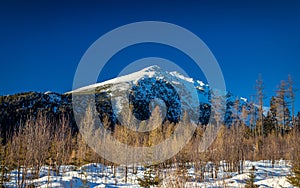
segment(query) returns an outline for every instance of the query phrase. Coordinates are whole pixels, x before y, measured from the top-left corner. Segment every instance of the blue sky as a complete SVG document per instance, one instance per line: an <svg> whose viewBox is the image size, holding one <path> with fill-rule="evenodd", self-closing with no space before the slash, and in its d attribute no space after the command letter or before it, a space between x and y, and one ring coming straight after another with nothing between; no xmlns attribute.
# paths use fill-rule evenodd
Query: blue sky
<svg viewBox="0 0 300 188"><path fill-rule="evenodd" d="M186 28L198 36L206 43L217 59L223 72L226 83L227 89L236 95L249 98L255 93L254 86L259 73L261 73L265 82L267 97L272 96L280 80L287 79L287 75L291 74L295 81L295 87L300 88L300 46L300 3L296 1L169 1L110 1L106 0L100 1L16 1L1 1L0 6L0 72L0 95L10 94L27 91L39 91L43 92L49 90L61 93L71 90L74 74L81 57L87 49L94 41L107 32L115 28L132 22L153 20L173 23ZM139 58L151 56L157 56L172 60L183 68L188 64L193 66L193 62L180 52L162 45L152 44L131 46L117 54L110 60L105 68L105 74L101 74L100 81L115 77L126 65ZM184 69L188 74L198 79L205 80L200 70L196 69ZM298 99L295 106L300 110ZM299 91L296 98L300 98Z"/></svg>

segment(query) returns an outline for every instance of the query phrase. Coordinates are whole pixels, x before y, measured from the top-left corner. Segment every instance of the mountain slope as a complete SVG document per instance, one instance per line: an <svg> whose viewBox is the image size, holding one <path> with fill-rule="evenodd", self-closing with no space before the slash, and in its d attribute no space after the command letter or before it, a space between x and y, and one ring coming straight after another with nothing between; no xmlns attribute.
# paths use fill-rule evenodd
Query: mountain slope
<svg viewBox="0 0 300 188"><path fill-rule="evenodd" d="M68 94L77 94L75 95L96 93L96 102L99 95L100 95L110 99L111 114L113 114L113 121L116 121L118 114L122 113L123 107L126 111L129 105L133 106L132 110L136 118L140 120L144 120L150 117L153 106L153 100L160 99L160 102L157 103L166 114L165 120L168 120L172 122L178 122L182 116L184 111L188 112L190 119L196 123L207 124L209 120L211 112L211 88L206 84L201 81L186 77L177 72L168 72L155 65L156 66L151 66L134 73L119 77L103 82L80 88L67 93ZM247 102L246 98L237 98L227 91L226 96L226 109L224 120L226 124L231 124L233 119L233 114L242 114L243 108L249 112L256 107ZM234 106L238 103L238 107Z"/></svg>
<svg viewBox="0 0 300 188"><path fill-rule="evenodd" d="M176 72L167 72L156 66L151 66L140 71L103 82L84 87L62 94L48 92L44 93L30 92L0 97L0 124L3 131L11 131L21 122L25 122L27 117L37 115L40 110L53 118L57 118L62 115L68 116L71 121L72 126L76 127L72 107L72 95L79 95L84 96L92 94L95 98L96 106L101 121L106 113L112 125L119 123L118 116L123 111L127 111L130 105L134 115L138 120L145 120L149 118L155 105L160 106L166 120L173 122L178 122L182 116L184 111L188 112L190 119L196 123L207 124L211 114L211 88L206 84L201 81L186 77ZM224 120L226 124L231 124L235 114L239 114L245 109L249 112L255 108L255 105L248 103L246 99L242 98L238 98L228 92L226 95L226 110ZM82 105L80 100L74 104ZM234 104L238 104L237 108Z"/></svg>
<svg viewBox="0 0 300 188"><path fill-rule="evenodd" d="M189 110L191 114L194 110L198 111L199 105L196 101L200 100L203 103L209 104L209 90L208 86L199 81L195 81L191 78L188 78L176 72L169 72L163 71L159 66L151 66L140 71L124 76L118 77L114 79L77 89L66 94L79 94L96 93L96 97L99 94L106 94L111 99L112 105L116 114L121 113L123 107L128 107L128 104L133 105L134 116L140 120L148 119L151 114L151 102L156 99L161 99L160 105L166 112L167 116L167 120L174 122L178 121L183 111ZM192 116L197 116L194 113Z"/></svg>

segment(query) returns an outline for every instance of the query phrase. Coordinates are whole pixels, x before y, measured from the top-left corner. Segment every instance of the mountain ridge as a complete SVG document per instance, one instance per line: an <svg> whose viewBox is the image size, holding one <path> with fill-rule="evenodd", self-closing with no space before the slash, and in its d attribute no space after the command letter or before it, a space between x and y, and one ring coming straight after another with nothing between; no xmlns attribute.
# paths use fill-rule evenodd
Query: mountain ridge
<svg viewBox="0 0 300 188"><path fill-rule="evenodd" d="M195 123L208 124L211 114L211 107L210 103L211 97L211 88L206 84L201 81L186 77L179 73L164 71L157 66L151 66L136 72L109 80L80 88L61 94L49 91L44 93L36 92L25 92L13 95L4 96L0 96L0 120L1 130L11 130L21 122L25 122L27 117L32 115L35 116L39 111L47 113L51 117L57 118L62 115L67 116L71 119L72 125L75 129L77 128L74 119L72 99L72 95L79 93L83 95L94 94L98 113L101 120L107 114L112 125L120 123L117 118L122 109L121 107L123 103L129 103L133 108L132 110L136 118L140 120L146 120L151 114L151 109L150 105L153 100L157 98L162 100L165 104L166 114L165 120L177 123L183 114L181 108L186 111L185 106L190 110L191 118ZM225 124L231 124L233 120L232 115L234 113L234 106L237 99L239 104L238 110L240 114L244 108L250 111L256 107L244 98L238 98L227 91L226 96L226 110L224 120ZM78 101L79 106L81 101ZM199 103L195 102L197 99Z"/></svg>

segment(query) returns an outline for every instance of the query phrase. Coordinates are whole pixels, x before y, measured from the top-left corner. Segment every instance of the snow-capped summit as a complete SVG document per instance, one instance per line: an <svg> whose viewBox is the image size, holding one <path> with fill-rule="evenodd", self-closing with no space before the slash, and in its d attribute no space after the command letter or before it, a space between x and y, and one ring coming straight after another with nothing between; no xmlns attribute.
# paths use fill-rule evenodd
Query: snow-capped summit
<svg viewBox="0 0 300 188"><path fill-rule="evenodd" d="M142 120L149 118L151 114L151 110L149 106L152 100L157 98L162 100L166 106L166 120L177 122L184 111L188 111L191 118L195 121L199 121L203 124L207 124L209 120L211 112L211 88L202 81L187 77L175 71L171 72L166 71L156 65L154 65L133 73L102 82L77 89L68 93L68 94L87 93L93 93L97 96L101 96L110 100L109 105L110 105L108 114L120 114L124 106L128 107L129 102L133 108L134 115ZM229 93L226 93L226 111L224 121L228 123L232 122L231 115L237 100L239 100L239 111L242 112L242 106L246 106L250 111L251 107L245 98L238 98ZM104 100L100 99L100 103ZM101 111L105 113L105 110Z"/></svg>
<svg viewBox="0 0 300 188"><path fill-rule="evenodd" d="M126 75L118 77L99 83L94 84L80 88L74 90L67 93L87 92L93 90L98 87L110 84L118 84L122 83L135 84L140 80L146 78L150 78L163 79L167 81L171 82L174 84L178 84L178 82L188 82L192 83L195 81L191 78L186 77L179 73L174 71L172 72L165 71L157 65L153 65L153 66L148 67L136 72ZM204 86L204 83L203 85L200 86ZM204 82L199 82L202 83ZM121 89L123 88L118 88Z"/></svg>
<svg viewBox="0 0 300 188"><path fill-rule="evenodd" d="M163 70L157 65L153 65L148 67L147 67L141 70L141 71L148 72L154 72L152 71L156 72L159 72Z"/></svg>
<svg viewBox="0 0 300 188"><path fill-rule="evenodd" d="M171 121L178 121L180 115L182 115L182 112L188 110L197 112L199 107L199 98L201 103L209 103L209 90L207 85L200 83L204 82L196 82L191 78L186 77L177 72L169 72L164 70L158 66L154 65L133 73L102 82L80 88L70 92L67 94L94 93L97 95L106 95L106 97L111 99L115 112L113 113L121 113L123 106L128 105L128 102L134 106L135 115L141 119L147 119L151 113L149 107L152 100L159 98L165 103L167 110L167 119Z"/></svg>

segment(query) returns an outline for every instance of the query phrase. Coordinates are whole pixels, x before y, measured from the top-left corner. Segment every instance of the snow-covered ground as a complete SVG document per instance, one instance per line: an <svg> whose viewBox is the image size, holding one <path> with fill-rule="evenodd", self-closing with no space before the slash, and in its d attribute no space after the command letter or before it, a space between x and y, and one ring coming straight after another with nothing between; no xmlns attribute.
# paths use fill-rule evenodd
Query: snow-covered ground
<svg viewBox="0 0 300 188"><path fill-rule="evenodd" d="M286 177L290 172L290 166L288 162L281 160L276 162L273 167L271 161L259 161L255 162L247 161L245 163L245 171L242 175L235 172L222 172L221 169L217 175L221 178L218 180L210 179L206 182L197 183L193 182L187 183L188 187L244 187L246 182L249 178L249 170L254 166L256 170L255 171L256 178L254 183L260 187L266 187L270 188L277 187L293 187L287 182Z"/></svg>
<svg viewBox="0 0 300 188"><path fill-rule="evenodd" d="M288 162L283 160L281 161L276 161L274 166L268 161L255 161L257 162L246 161L244 165L245 170L243 174L239 174L235 172L226 172L220 167L218 174L218 179L211 178L209 173L204 174L206 178L204 182L197 182L193 167L189 168L187 172L188 180L187 182L183 183L180 176L174 175L175 170L173 169L163 170L161 175L163 179L159 187L176 187L180 186L191 187L244 187L246 181L249 177L249 170L255 165L255 184L261 187L292 187L286 180L286 175L290 173L290 166ZM49 171L47 166L43 167L40 173L40 178L28 181L27 180L27 185L33 185L36 187L72 187L76 188L81 187L140 187L136 178L143 178L145 170L142 166L137 169L137 173L133 174L131 168L129 168L127 183L125 183L125 175L123 167L117 167L115 175L113 173L113 169L109 166L104 166L100 164L93 163L79 167L81 168L71 166L61 166L59 175L56 175L53 171ZM17 187L17 169L8 174L9 182L5 183L6 187Z"/></svg>

